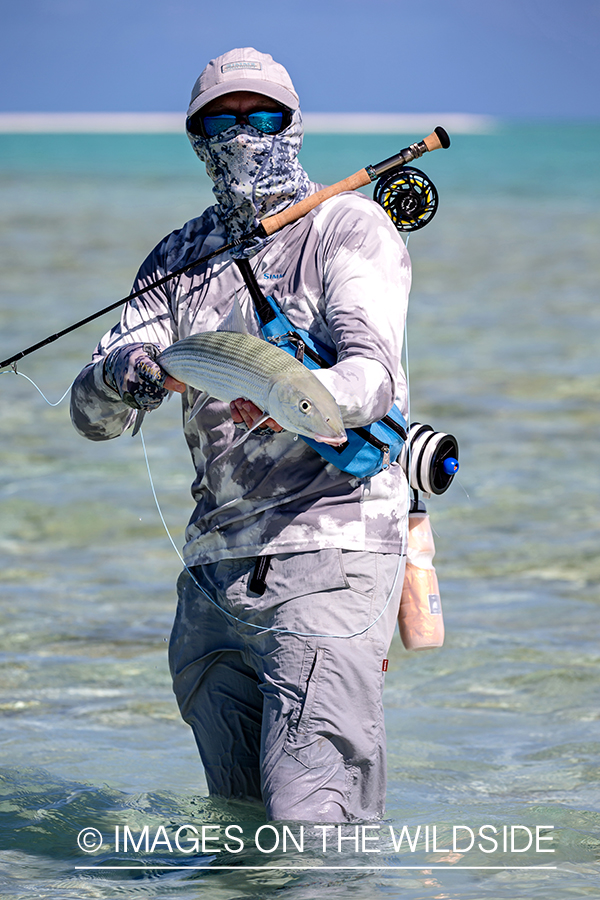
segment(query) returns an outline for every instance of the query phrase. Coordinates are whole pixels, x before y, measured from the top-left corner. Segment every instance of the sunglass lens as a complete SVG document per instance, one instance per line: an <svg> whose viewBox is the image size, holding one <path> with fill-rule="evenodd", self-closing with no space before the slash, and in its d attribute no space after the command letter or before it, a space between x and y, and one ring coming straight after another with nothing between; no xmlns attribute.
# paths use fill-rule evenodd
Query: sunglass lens
<svg viewBox="0 0 600 900"><path fill-rule="evenodd" d="M209 138L216 136L244 120L244 118L229 114L225 114L201 117L198 112L187 120L188 131L193 134L204 135ZM262 133L269 134L275 134L281 131L285 124L283 111L257 111L250 113L247 117L247 123Z"/></svg>
<svg viewBox="0 0 600 900"><path fill-rule="evenodd" d="M203 119L204 129L207 136L212 137L221 133L236 124L237 120L237 116L224 114L223 115L213 116L205 116Z"/></svg>
<svg viewBox="0 0 600 900"><path fill-rule="evenodd" d="M248 123L259 131L266 134L275 134L281 130L283 121L283 113L280 111L258 111L248 115Z"/></svg>

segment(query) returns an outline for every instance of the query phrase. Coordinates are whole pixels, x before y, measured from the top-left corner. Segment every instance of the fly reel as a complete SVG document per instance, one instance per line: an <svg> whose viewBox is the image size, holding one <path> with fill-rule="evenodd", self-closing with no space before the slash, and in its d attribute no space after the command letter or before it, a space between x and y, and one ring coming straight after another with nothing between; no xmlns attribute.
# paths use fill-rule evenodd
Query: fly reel
<svg viewBox="0 0 600 900"><path fill-rule="evenodd" d="M427 494L442 494L448 489L459 467L458 460L458 443L453 435L435 432L430 426L413 423L410 427L407 438L398 461L406 474L411 488Z"/></svg>
<svg viewBox="0 0 600 900"><path fill-rule="evenodd" d="M388 214L399 232L411 232L421 229L433 218L438 207L438 194L435 186L421 170L408 166L404 166L383 176L378 180L374 190L373 198Z"/></svg>

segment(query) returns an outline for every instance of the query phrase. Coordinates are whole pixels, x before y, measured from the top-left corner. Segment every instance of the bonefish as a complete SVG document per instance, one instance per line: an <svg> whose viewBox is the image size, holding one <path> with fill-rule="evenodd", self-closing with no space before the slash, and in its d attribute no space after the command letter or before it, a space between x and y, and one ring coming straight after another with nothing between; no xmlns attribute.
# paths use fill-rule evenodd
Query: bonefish
<svg viewBox="0 0 600 900"><path fill-rule="evenodd" d="M164 350L156 361L172 377L206 393L219 400L229 402L238 398L248 399L287 430L324 443L338 445L346 442L346 435L338 406L334 398L309 369L284 351L252 335L229 332L203 332L184 338Z"/></svg>

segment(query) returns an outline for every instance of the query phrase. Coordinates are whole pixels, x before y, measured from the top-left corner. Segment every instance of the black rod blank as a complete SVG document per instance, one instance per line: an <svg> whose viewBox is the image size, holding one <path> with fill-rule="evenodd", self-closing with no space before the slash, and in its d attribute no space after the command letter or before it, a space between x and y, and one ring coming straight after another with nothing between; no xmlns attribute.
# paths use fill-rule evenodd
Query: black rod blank
<svg viewBox="0 0 600 900"><path fill-rule="evenodd" d="M231 242L175 271L170 273L142 288L88 316L83 319L31 346L0 363L0 369L12 364L41 348L57 340L63 336L115 309L129 301L138 297L195 267L238 245L242 240L246 240L252 235L248 235L241 239Z"/></svg>

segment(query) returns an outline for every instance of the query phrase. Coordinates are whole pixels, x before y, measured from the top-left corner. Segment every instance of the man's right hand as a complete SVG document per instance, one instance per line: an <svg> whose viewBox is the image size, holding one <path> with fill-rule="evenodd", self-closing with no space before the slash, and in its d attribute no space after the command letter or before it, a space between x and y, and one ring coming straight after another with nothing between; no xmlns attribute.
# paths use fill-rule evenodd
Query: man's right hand
<svg viewBox="0 0 600 900"><path fill-rule="evenodd" d="M238 398L230 403L230 409L233 420L236 424L244 424L250 429L254 428L255 423L263 417L264 413L252 402L243 398ZM262 427L265 429L270 429L275 432L281 432L284 428L271 418L269 418L264 423Z"/></svg>
<svg viewBox="0 0 600 900"><path fill-rule="evenodd" d="M132 343L114 349L105 358L103 364L103 374L105 383L120 396L124 403L134 409L152 410L158 407L169 391L184 392L186 385L170 376L155 362L163 349L152 343Z"/></svg>

